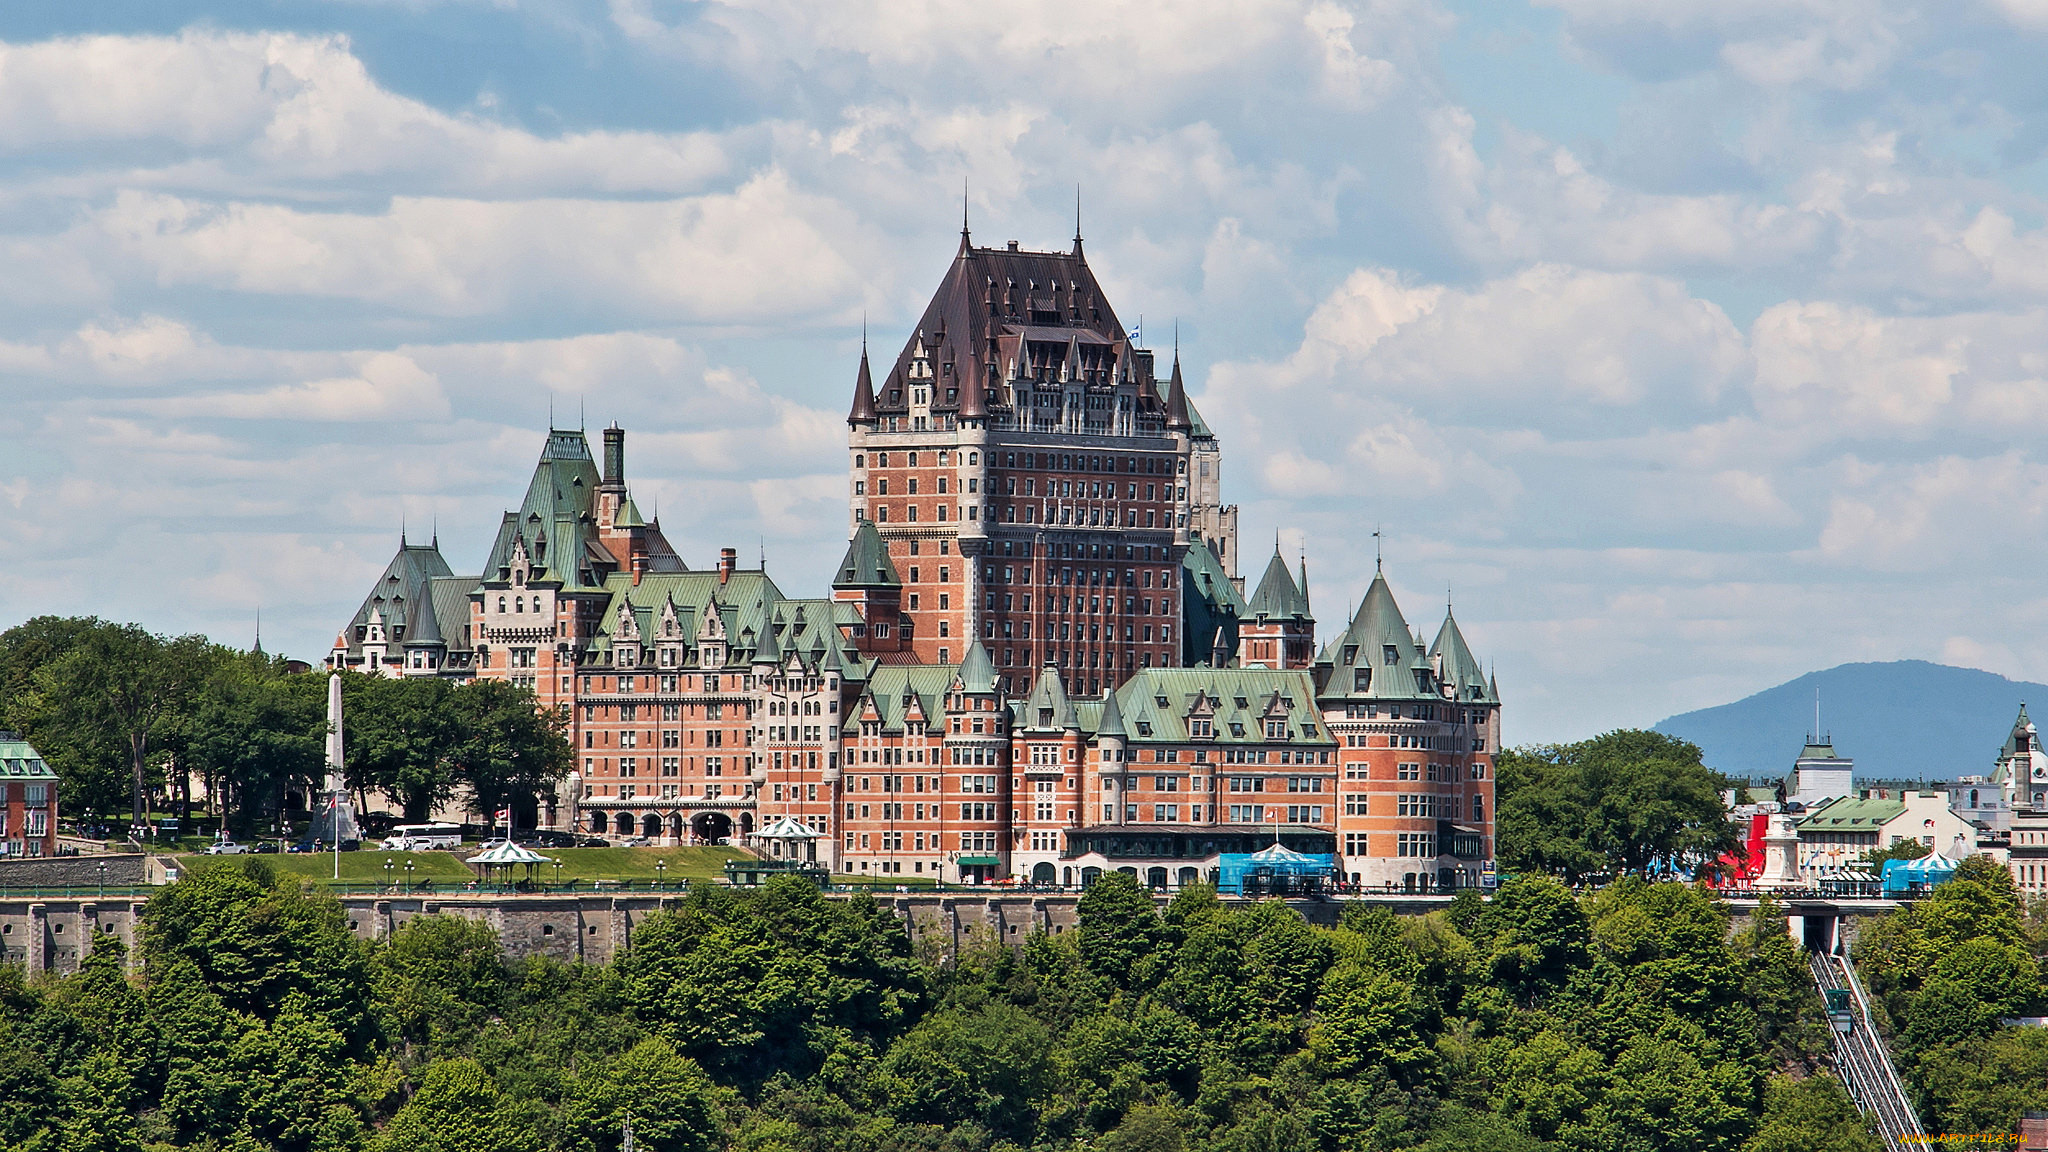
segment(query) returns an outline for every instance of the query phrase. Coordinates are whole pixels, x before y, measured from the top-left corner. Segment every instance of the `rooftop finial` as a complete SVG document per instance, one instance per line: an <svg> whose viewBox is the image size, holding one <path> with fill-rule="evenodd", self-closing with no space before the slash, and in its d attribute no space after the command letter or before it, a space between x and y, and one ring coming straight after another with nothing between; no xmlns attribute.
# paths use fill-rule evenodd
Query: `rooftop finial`
<svg viewBox="0 0 2048 1152"><path fill-rule="evenodd" d="M1375 541L1375 557L1376 575L1382 571L1382 532L1380 526L1376 524L1375 531L1371 534Z"/></svg>
<svg viewBox="0 0 2048 1152"><path fill-rule="evenodd" d="M962 220L961 243L961 249L963 253L967 252L971 246L971 239L969 225L969 190L968 177L963 176Z"/></svg>
<svg viewBox="0 0 2048 1152"><path fill-rule="evenodd" d="M1075 209L1076 229L1074 237L1074 255L1077 260L1085 261L1081 225L1081 186L1077 181L1076 188Z"/></svg>

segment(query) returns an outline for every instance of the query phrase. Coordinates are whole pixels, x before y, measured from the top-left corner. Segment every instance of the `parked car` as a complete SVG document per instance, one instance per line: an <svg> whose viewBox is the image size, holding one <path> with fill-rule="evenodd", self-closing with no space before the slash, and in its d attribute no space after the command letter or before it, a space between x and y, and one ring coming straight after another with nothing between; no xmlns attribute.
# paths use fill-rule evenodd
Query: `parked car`
<svg viewBox="0 0 2048 1152"><path fill-rule="evenodd" d="M575 838L573 846L580 848L607 848L611 846L610 841L602 837L592 836L580 836Z"/></svg>
<svg viewBox="0 0 2048 1152"><path fill-rule="evenodd" d="M203 852L208 855L232 855L245 854L251 851L249 847L230 841L217 841L207 846Z"/></svg>
<svg viewBox="0 0 2048 1152"><path fill-rule="evenodd" d="M277 854L279 850L278 843L271 841L263 841L253 846L250 851L256 854Z"/></svg>
<svg viewBox="0 0 2048 1152"><path fill-rule="evenodd" d="M552 830L535 830L519 836L516 842L524 846L535 849L555 849L579 847L579 837L567 832Z"/></svg>
<svg viewBox="0 0 2048 1152"><path fill-rule="evenodd" d="M632 836L620 841L621 846L628 847L638 847L649 846L652 842L648 837L642 836Z"/></svg>

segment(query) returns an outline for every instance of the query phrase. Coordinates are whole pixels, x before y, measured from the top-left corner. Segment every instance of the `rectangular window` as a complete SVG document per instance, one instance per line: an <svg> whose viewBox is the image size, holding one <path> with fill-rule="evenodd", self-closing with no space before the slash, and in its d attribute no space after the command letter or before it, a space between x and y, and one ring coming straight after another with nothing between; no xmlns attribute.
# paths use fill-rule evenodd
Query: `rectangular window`
<svg viewBox="0 0 2048 1152"><path fill-rule="evenodd" d="M1367 854L1367 835L1362 833L1346 833L1344 839L1344 854L1348 856L1362 856Z"/></svg>
<svg viewBox="0 0 2048 1152"><path fill-rule="evenodd" d="M1361 794L1354 794L1345 796L1345 814L1351 816L1362 816L1369 815L1369 796Z"/></svg>

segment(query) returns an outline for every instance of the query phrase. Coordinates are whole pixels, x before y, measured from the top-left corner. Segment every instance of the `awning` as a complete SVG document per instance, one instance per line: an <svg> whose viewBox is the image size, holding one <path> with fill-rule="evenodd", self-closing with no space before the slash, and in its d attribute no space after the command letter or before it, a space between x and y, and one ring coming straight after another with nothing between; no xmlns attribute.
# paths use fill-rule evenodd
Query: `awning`
<svg viewBox="0 0 2048 1152"><path fill-rule="evenodd" d="M999 857L991 856L971 856L959 858L956 862L960 865L967 867L1001 867L1001 861Z"/></svg>

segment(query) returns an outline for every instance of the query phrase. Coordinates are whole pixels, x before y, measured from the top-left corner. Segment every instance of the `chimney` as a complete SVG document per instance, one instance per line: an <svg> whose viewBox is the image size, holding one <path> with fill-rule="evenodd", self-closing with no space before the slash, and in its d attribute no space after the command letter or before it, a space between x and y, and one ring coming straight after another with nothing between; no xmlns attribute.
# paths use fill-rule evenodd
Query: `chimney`
<svg viewBox="0 0 2048 1152"><path fill-rule="evenodd" d="M603 430L603 461L602 482L610 487L624 485L624 430L615 424Z"/></svg>
<svg viewBox="0 0 2048 1152"><path fill-rule="evenodd" d="M718 565L719 581L722 586L726 584L736 567L736 549L729 547L721 548Z"/></svg>

